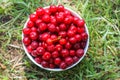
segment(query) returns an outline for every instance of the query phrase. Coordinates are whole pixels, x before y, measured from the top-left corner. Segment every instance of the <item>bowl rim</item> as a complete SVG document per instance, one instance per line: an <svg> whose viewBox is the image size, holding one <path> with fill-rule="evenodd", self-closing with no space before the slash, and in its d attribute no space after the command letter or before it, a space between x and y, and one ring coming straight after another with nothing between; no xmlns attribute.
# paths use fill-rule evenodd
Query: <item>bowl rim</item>
<svg viewBox="0 0 120 80"><path fill-rule="evenodd" d="M86 25L86 22L85 24L85 28L86 32L88 35L87 43L85 48L84 51L84 55L75 63L65 69L59 69L61 68L56 69L58 68L55 69L45 68L41 66L41 65L36 62L30 54L29 52L28 54L28 52L22 40L22 43L22 44L26 54L31 61L39 67L45 70L52 71L64 71L74 67L75 66L79 63L81 62L81 61L85 56L88 49L89 43L89 34L88 29ZM66 7L64 8L72 13L72 15L73 15L81 19L82 19L80 15L71 9ZM29 20L29 18L28 18L24 25L23 29L26 28L27 23ZM23 31L22 34L22 39L23 41L24 36ZM45 7L42 7L45 9L51 7L49 6ZM35 12L34 11L34 13L35 13Z"/></svg>

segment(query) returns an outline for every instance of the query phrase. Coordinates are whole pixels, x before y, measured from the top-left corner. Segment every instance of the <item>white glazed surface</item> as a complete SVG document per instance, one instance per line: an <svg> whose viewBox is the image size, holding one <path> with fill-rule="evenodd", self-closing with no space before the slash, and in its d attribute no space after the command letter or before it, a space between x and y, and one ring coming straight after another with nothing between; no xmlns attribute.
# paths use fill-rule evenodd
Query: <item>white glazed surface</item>
<svg viewBox="0 0 120 80"><path fill-rule="evenodd" d="M22 42L24 50L25 50L25 52L31 61L38 66L43 69L51 71L64 71L69 69L73 67L79 63L84 57L85 56L88 49L89 43L89 34L88 29L85 23L85 28L87 35L88 33L88 38L86 46L84 50L84 55L78 60L80 61L78 61L72 65L66 68L67 69L54 68L56 69L45 68L41 66L41 65L36 62L35 62L34 58L29 54L31 53L28 53L26 48L23 42ZM78 14L74 11L66 7L64 8L68 10L73 14L71 15L73 15L81 19L83 19L78 15L80 14ZM27 24L28 20L29 21L29 17L24 26L24 28L25 28ZM22 41L24 37L23 33L22 32ZM45 7L44 6L44 10L46 8L49 8L49 6Z"/></svg>

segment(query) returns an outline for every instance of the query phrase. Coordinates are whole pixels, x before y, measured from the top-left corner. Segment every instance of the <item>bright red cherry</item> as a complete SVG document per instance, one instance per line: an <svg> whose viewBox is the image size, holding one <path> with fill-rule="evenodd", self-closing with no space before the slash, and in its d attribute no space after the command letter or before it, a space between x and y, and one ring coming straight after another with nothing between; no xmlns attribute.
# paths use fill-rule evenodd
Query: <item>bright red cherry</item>
<svg viewBox="0 0 120 80"><path fill-rule="evenodd" d="M73 49L79 49L81 47L80 44L81 43L75 43L73 47L75 48Z"/></svg>
<svg viewBox="0 0 120 80"><path fill-rule="evenodd" d="M71 25L69 29L75 33L77 32L77 27L73 25Z"/></svg>
<svg viewBox="0 0 120 80"><path fill-rule="evenodd" d="M81 41L81 35L77 34L76 33L75 37L78 42Z"/></svg>
<svg viewBox="0 0 120 80"><path fill-rule="evenodd" d="M75 56L75 50L70 50L70 56Z"/></svg>
<svg viewBox="0 0 120 80"><path fill-rule="evenodd" d="M64 11L64 6L62 5L58 5L57 10L60 12Z"/></svg>
<svg viewBox="0 0 120 80"><path fill-rule="evenodd" d="M30 16L30 20L34 22L38 19L38 16L35 14L31 14Z"/></svg>
<svg viewBox="0 0 120 80"><path fill-rule="evenodd" d="M58 51L54 51L53 53L52 51L52 57L55 58L59 57L59 55Z"/></svg>
<svg viewBox="0 0 120 80"><path fill-rule="evenodd" d="M41 35L41 39L44 41L46 41L49 37L50 39L50 34L48 33L44 33Z"/></svg>
<svg viewBox="0 0 120 80"><path fill-rule="evenodd" d="M51 53L49 52L45 52L42 57L43 60L49 60L51 57Z"/></svg>
<svg viewBox="0 0 120 80"><path fill-rule="evenodd" d="M46 50L42 47L39 47L36 49L38 53L38 55L43 55L45 51Z"/></svg>
<svg viewBox="0 0 120 80"><path fill-rule="evenodd" d="M62 57L68 57L69 55L69 51L66 49L62 49L61 53Z"/></svg>
<svg viewBox="0 0 120 80"><path fill-rule="evenodd" d="M40 31L45 31L47 29L47 25L44 23L40 23L39 26L38 26Z"/></svg>
<svg viewBox="0 0 120 80"><path fill-rule="evenodd" d="M78 34L79 32L80 34L85 32L85 28L83 27L84 28L79 28L78 26L77 30Z"/></svg>
<svg viewBox="0 0 120 80"><path fill-rule="evenodd" d="M48 26L48 30L51 32L55 32L56 30L56 28L54 24L49 24Z"/></svg>
<svg viewBox="0 0 120 80"><path fill-rule="evenodd" d="M27 46L27 50L30 54L33 50L31 45L30 45Z"/></svg>
<svg viewBox="0 0 120 80"><path fill-rule="evenodd" d="M25 45L29 45L31 43L31 39L29 37L25 37L23 38L23 42Z"/></svg>
<svg viewBox="0 0 120 80"><path fill-rule="evenodd" d="M36 49L39 45L37 41L34 41L31 43L32 49Z"/></svg>
<svg viewBox="0 0 120 80"><path fill-rule="evenodd" d="M80 49L76 50L76 53L77 57L82 57L84 53L84 50L83 49Z"/></svg>
<svg viewBox="0 0 120 80"><path fill-rule="evenodd" d="M50 45L53 43L52 39L50 38L49 37L46 41L47 44Z"/></svg>
<svg viewBox="0 0 120 80"><path fill-rule="evenodd" d="M37 32L32 32L30 33L30 37L32 40L36 40L38 37L38 36Z"/></svg>
<svg viewBox="0 0 120 80"><path fill-rule="evenodd" d="M36 26L39 26L42 21L41 19L37 19L35 22Z"/></svg>
<svg viewBox="0 0 120 80"><path fill-rule="evenodd" d="M45 42L41 42L43 43L41 44L43 48L47 48L47 44Z"/></svg>
<svg viewBox="0 0 120 80"><path fill-rule="evenodd" d="M66 10L64 10L64 15L66 16L71 15L70 11Z"/></svg>
<svg viewBox="0 0 120 80"><path fill-rule="evenodd" d="M48 14L44 14L42 18L43 21L47 23L50 22L50 16Z"/></svg>
<svg viewBox="0 0 120 80"><path fill-rule="evenodd" d="M65 25L66 24L68 24L72 23L73 19L73 17L71 16L67 16L64 20Z"/></svg>
<svg viewBox="0 0 120 80"><path fill-rule="evenodd" d="M60 29L57 25L56 27L56 32L59 33L60 31Z"/></svg>
<svg viewBox="0 0 120 80"><path fill-rule="evenodd" d="M31 32L37 32L37 28L36 27L32 27L31 30Z"/></svg>
<svg viewBox="0 0 120 80"><path fill-rule="evenodd" d="M73 64L73 59L70 57L66 57L65 60L65 62L68 66Z"/></svg>
<svg viewBox="0 0 120 80"><path fill-rule="evenodd" d="M37 50L33 50L31 53L31 54L33 57L37 57Z"/></svg>
<svg viewBox="0 0 120 80"><path fill-rule="evenodd" d="M27 23L27 27L32 28L30 27L34 27L34 24L30 19Z"/></svg>
<svg viewBox="0 0 120 80"><path fill-rule="evenodd" d="M45 14L45 10L42 8L37 8L36 10L36 14L39 16L41 16Z"/></svg>
<svg viewBox="0 0 120 80"><path fill-rule="evenodd" d="M38 57L37 56L34 60L39 64L40 64L42 60Z"/></svg>
<svg viewBox="0 0 120 80"><path fill-rule="evenodd" d="M88 36L88 34L84 32L84 33L81 34L82 40L87 40Z"/></svg>
<svg viewBox="0 0 120 80"><path fill-rule="evenodd" d="M65 62L61 62L60 67L62 69L63 69L67 68L67 64Z"/></svg>
<svg viewBox="0 0 120 80"><path fill-rule="evenodd" d="M49 66L48 62L46 61L42 61L41 64L44 68L48 68Z"/></svg>
<svg viewBox="0 0 120 80"><path fill-rule="evenodd" d="M56 13L57 11L57 7L55 5L51 5L49 10L50 10L51 13Z"/></svg>
<svg viewBox="0 0 120 80"><path fill-rule="evenodd" d="M63 47L59 44L58 43L55 47L56 51L61 51Z"/></svg>
<svg viewBox="0 0 120 80"><path fill-rule="evenodd" d="M57 35L53 34L52 33L51 38L53 41L57 39Z"/></svg>
<svg viewBox="0 0 120 80"><path fill-rule="evenodd" d="M54 61L55 66L56 65L60 65L61 61L61 59L59 58L55 58Z"/></svg>
<svg viewBox="0 0 120 80"><path fill-rule="evenodd" d="M66 31L60 31L59 34L61 37L66 37L67 35Z"/></svg>
<svg viewBox="0 0 120 80"><path fill-rule="evenodd" d="M68 41L65 46L66 49L70 49L72 46Z"/></svg>
<svg viewBox="0 0 120 80"><path fill-rule="evenodd" d="M78 21L77 24L78 27L84 27L85 23L86 22L82 19Z"/></svg>
<svg viewBox="0 0 120 80"><path fill-rule="evenodd" d="M76 34L75 33L73 30L68 30L67 34L69 38L70 37L72 37Z"/></svg>
<svg viewBox="0 0 120 80"><path fill-rule="evenodd" d="M63 31L67 29L67 28L65 24L60 24L59 27L61 31Z"/></svg>
<svg viewBox="0 0 120 80"><path fill-rule="evenodd" d="M50 21L50 23L54 24L55 26L57 22L57 21L55 17L53 16L51 16Z"/></svg>
<svg viewBox="0 0 120 80"><path fill-rule="evenodd" d="M76 24L78 23L79 19L78 17L73 17L73 23Z"/></svg>
<svg viewBox="0 0 120 80"><path fill-rule="evenodd" d="M55 48L56 47L52 44L53 45L49 45L48 44L47 49L49 52L53 52Z"/></svg>
<svg viewBox="0 0 120 80"><path fill-rule="evenodd" d="M72 38L69 38L70 43L75 44L77 42L75 37L70 37Z"/></svg>
<svg viewBox="0 0 120 80"><path fill-rule="evenodd" d="M57 16L56 14L56 19L58 23L60 23L64 21L64 16L59 14Z"/></svg>
<svg viewBox="0 0 120 80"><path fill-rule="evenodd" d="M65 45L67 43L66 39L63 38L59 40L59 42L61 45Z"/></svg>
<svg viewBox="0 0 120 80"><path fill-rule="evenodd" d="M30 28L24 28L23 31L24 35L26 35L30 34L31 30Z"/></svg>

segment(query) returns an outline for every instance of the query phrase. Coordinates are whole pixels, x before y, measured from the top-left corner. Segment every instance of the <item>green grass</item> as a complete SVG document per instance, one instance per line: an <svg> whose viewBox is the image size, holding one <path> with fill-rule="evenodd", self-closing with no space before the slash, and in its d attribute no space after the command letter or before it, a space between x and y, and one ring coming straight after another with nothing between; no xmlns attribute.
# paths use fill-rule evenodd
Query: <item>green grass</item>
<svg viewBox="0 0 120 80"><path fill-rule="evenodd" d="M68 0L59 0L57 3L57 0L6 0L0 0L0 63L4 66L6 66L6 68L0 67L0 80L30 80L28 79L35 80L120 80L120 0ZM37 7L42 6L42 7L50 5L51 4L62 4L72 9L77 12L85 19L87 26L89 30L90 39L90 43L88 51L86 56L78 65L73 68L72 69L61 72L57 72L47 71L41 69L36 66L29 60L25 54L25 52L20 48L22 47L21 38L22 29L27 18L30 13L34 12Z"/></svg>

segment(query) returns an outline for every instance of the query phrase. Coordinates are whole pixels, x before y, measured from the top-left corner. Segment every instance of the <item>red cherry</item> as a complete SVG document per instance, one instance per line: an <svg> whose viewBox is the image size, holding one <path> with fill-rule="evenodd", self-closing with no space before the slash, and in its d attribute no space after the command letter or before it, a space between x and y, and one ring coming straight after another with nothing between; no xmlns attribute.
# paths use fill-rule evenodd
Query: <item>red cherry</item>
<svg viewBox="0 0 120 80"><path fill-rule="evenodd" d="M53 34L51 36L52 41L53 40L57 39L57 35Z"/></svg>
<svg viewBox="0 0 120 80"><path fill-rule="evenodd" d="M66 49L70 49L72 46L68 41L65 46Z"/></svg>
<svg viewBox="0 0 120 80"><path fill-rule="evenodd" d="M38 36L37 32L32 32L30 33L30 37L32 40L36 40L38 37Z"/></svg>
<svg viewBox="0 0 120 80"><path fill-rule="evenodd" d="M48 44L47 49L49 52L53 52L55 48L54 45L49 45Z"/></svg>
<svg viewBox="0 0 120 80"><path fill-rule="evenodd" d="M41 44L43 48L47 48L47 44L45 42L41 42L43 43Z"/></svg>
<svg viewBox="0 0 120 80"><path fill-rule="evenodd" d="M67 33L68 37L73 37L75 34L75 32L71 30L67 30L69 31Z"/></svg>
<svg viewBox="0 0 120 80"><path fill-rule="evenodd" d="M45 10L42 8L37 8L36 10L36 14L39 16L41 16L45 14Z"/></svg>
<svg viewBox="0 0 120 80"><path fill-rule="evenodd" d="M37 19L35 22L36 26L39 26L42 21L41 19Z"/></svg>
<svg viewBox="0 0 120 80"><path fill-rule="evenodd" d="M48 30L51 32L55 32L56 30L56 28L54 24L49 24L48 26Z"/></svg>
<svg viewBox="0 0 120 80"><path fill-rule="evenodd" d="M25 45L29 45L31 43L31 39L29 37L25 37L23 38L23 42Z"/></svg>
<svg viewBox="0 0 120 80"><path fill-rule="evenodd" d="M38 57L37 56L34 60L39 64L40 64L42 60Z"/></svg>
<svg viewBox="0 0 120 80"><path fill-rule="evenodd" d="M65 60L65 62L68 66L73 64L73 59L70 57L66 57Z"/></svg>
<svg viewBox="0 0 120 80"><path fill-rule="evenodd" d="M67 43L66 39L63 38L59 40L59 42L61 45L65 45Z"/></svg>
<svg viewBox="0 0 120 80"><path fill-rule="evenodd" d="M75 33L77 32L77 27L73 25L71 25L69 29Z"/></svg>
<svg viewBox="0 0 120 80"><path fill-rule="evenodd" d="M31 31L30 28L24 28L23 31L24 35L26 35L30 34Z"/></svg>
<svg viewBox="0 0 120 80"><path fill-rule="evenodd" d="M60 31L59 34L60 36L64 37L68 36L67 35L66 31Z"/></svg>
<svg viewBox="0 0 120 80"><path fill-rule="evenodd" d="M30 19L27 23L27 27L32 28L30 27L34 27L34 24Z"/></svg>
<svg viewBox="0 0 120 80"><path fill-rule="evenodd" d="M60 67L62 69L63 69L67 68L67 64L65 62L61 62Z"/></svg>
<svg viewBox="0 0 120 80"><path fill-rule="evenodd" d="M31 53L31 54L33 57L37 57L37 50L33 50Z"/></svg>
<svg viewBox="0 0 120 80"><path fill-rule="evenodd" d="M53 53L52 51L52 57L55 58L59 57L59 55L58 51L54 51Z"/></svg>
<svg viewBox="0 0 120 80"><path fill-rule="evenodd" d="M84 50L82 49L78 49L77 51L76 49L76 54L78 57L82 57L84 53Z"/></svg>
<svg viewBox="0 0 120 80"><path fill-rule="evenodd" d="M42 57L43 60L48 60L52 57L51 56L50 52L45 52Z"/></svg>
<svg viewBox="0 0 120 80"><path fill-rule="evenodd" d="M54 69L55 67L55 65L53 64L51 64L49 65L51 69Z"/></svg>
<svg viewBox="0 0 120 80"><path fill-rule="evenodd" d="M39 47L36 49L38 53L38 55L43 55L45 51L46 50L42 47Z"/></svg>
<svg viewBox="0 0 120 80"><path fill-rule="evenodd" d="M60 65L61 61L61 59L59 58L55 58L54 61L55 66L56 65Z"/></svg>
<svg viewBox="0 0 120 80"><path fill-rule="evenodd" d="M57 21L55 17L53 16L51 16L50 21L50 23L54 24L55 26L57 22Z"/></svg>
<svg viewBox="0 0 120 80"><path fill-rule="evenodd" d="M86 46L86 41L83 41L79 44L81 44L81 48L84 49Z"/></svg>
<svg viewBox="0 0 120 80"><path fill-rule="evenodd" d="M68 57L69 55L69 51L66 49L62 49L61 53L62 57Z"/></svg>
<svg viewBox="0 0 120 80"><path fill-rule="evenodd" d="M43 67L48 68L49 66L48 62L46 61L42 61L41 64Z"/></svg>
<svg viewBox="0 0 120 80"><path fill-rule="evenodd" d="M45 9L45 14L46 14L50 15L51 13L49 9Z"/></svg>
<svg viewBox="0 0 120 80"><path fill-rule="evenodd" d="M76 33L75 37L78 42L81 41L81 35L77 34Z"/></svg>
<svg viewBox="0 0 120 80"><path fill-rule="evenodd" d="M50 16L48 14L44 14L42 18L43 21L47 23L50 22Z"/></svg>
<svg viewBox="0 0 120 80"><path fill-rule="evenodd" d="M81 34L82 40L84 40L84 41L88 39L88 34L84 32L84 33Z"/></svg>
<svg viewBox="0 0 120 80"><path fill-rule="evenodd" d="M85 23L86 22L82 19L78 21L77 24L78 27L84 27Z"/></svg>
<svg viewBox="0 0 120 80"><path fill-rule="evenodd" d="M78 17L73 17L73 23L76 24L78 23L79 19Z"/></svg>
<svg viewBox="0 0 120 80"><path fill-rule="evenodd" d="M51 13L56 13L57 11L57 7L55 5L51 5L49 10L50 10Z"/></svg>
<svg viewBox="0 0 120 80"><path fill-rule="evenodd" d="M40 23L39 26L39 30L41 31L45 31L47 29L47 25L44 23Z"/></svg>
<svg viewBox="0 0 120 80"><path fill-rule="evenodd" d="M80 34L85 32L85 28L83 27L84 28L79 28L78 26L77 30L78 34L79 32Z"/></svg>
<svg viewBox="0 0 120 80"><path fill-rule="evenodd" d="M53 43L52 39L50 38L49 37L46 41L47 44L50 45Z"/></svg>
<svg viewBox="0 0 120 80"><path fill-rule="evenodd" d="M59 44L58 43L55 47L56 51L61 51L63 47Z"/></svg>
<svg viewBox="0 0 120 80"><path fill-rule="evenodd" d="M38 16L35 14L31 14L30 16L30 20L34 22L38 19Z"/></svg>
<svg viewBox="0 0 120 80"><path fill-rule="evenodd" d="M70 50L70 56L75 56L75 50Z"/></svg>
<svg viewBox="0 0 120 80"><path fill-rule="evenodd" d="M66 16L71 15L70 11L66 10L64 10L64 15Z"/></svg>
<svg viewBox="0 0 120 80"><path fill-rule="evenodd" d="M59 33L60 31L60 29L57 25L56 27L56 32Z"/></svg>
<svg viewBox="0 0 120 80"><path fill-rule="evenodd" d="M50 34L48 33L44 33L41 35L41 39L44 41L46 41L49 37L50 39Z"/></svg>
<svg viewBox="0 0 120 80"><path fill-rule="evenodd" d="M54 59L52 58L52 54L51 57L49 61L47 61L51 64L55 63L54 62Z"/></svg>
<svg viewBox="0 0 120 80"><path fill-rule="evenodd" d="M36 27L32 27L31 30L31 32L37 32L37 28Z"/></svg>
<svg viewBox="0 0 120 80"><path fill-rule="evenodd" d="M67 29L67 28L65 24L60 24L59 27L61 31L63 31Z"/></svg>
<svg viewBox="0 0 120 80"><path fill-rule="evenodd" d="M80 47L80 43L75 43L74 45L74 49L79 49Z"/></svg>
<svg viewBox="0 0 120 80"><path fill-rule="evenodd" d="M64 11L64 6L62 5L58 5L57 10L60 12Z"/></svg>
<svg viewBox="0 0 120 80"><path fill-rule="evenodd" d="M39 45L37 41L34 41L31 43L32 49L36 49Z"/></svg>
<svg viewBox="0 0 120 80"><path fill-rule="evenodd" d="M78 61L80 59L76 56L74 56L73 59L74 63Z"/></svg>
<svg viewBox="0 0 120 80"><path fill-rule="evenodd" d="M66 24L68 24L72 23L73 19L73 17L71 16L67 16L64 20L65 25Z"/></svg>
<svg viewBox="0 0 120 80"><path fill-rule="evenodd" d="M27 46L27 50L30 54L33 50L31 45L30 45Z"/></svg>
<svg viewBox="0 0 120 80"><path fill-rule="evenodd" d="M58 14L57 16L56 14L56 19L58 23L60 23L64 21L64 16L60 14Z"/></svg>
<svg viewBox="0 0 120 80"><path fill-rule="evenodd" d="M72 38L69 38L70 43L75 44L77 42L75 37L70 37Z"/></svg>

